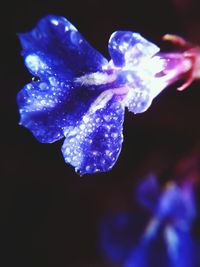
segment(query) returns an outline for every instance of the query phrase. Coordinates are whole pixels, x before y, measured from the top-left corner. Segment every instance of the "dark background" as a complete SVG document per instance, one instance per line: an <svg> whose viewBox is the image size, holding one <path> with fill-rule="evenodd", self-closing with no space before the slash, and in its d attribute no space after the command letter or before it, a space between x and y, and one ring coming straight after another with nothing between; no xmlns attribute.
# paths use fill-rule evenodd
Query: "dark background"
<svg viewBox="0 0 200 267"><path fill-rule="evenodd" d="M3 247L0 266L40 267L89 266L113 266L103 257L98 244L98 229L101 218L106 215L134 209L132 199L132 191L138 180L152 170L160 173L173 172L174 166L192 150L199 143L200 129L199 117L200 113L200 81L194 82L185 92L176 92L176 85L168 88L156 98L148 111L136 116L131 113L126 112L124 127L124 137L123 149L117 162L111 172L79 177L71 166L65 164L60 150L63 140L52 144L39 144L28 130L18 125L19 117L16 101L16 93L32 79L25 67L20 52L21 48L16 33L25 32L33 28L38 20L48 14L62 15L71 21L91 44L105 56L109 57L107 49L107 42L112 32L116 30L129 30L139 32L148 39L161 45L161 36L166 33L173 33L178 34L197 44L200 44L200 19L198 1L175 0L167 1L124 0L120 1L110 0L68 0L56 1L48 0L22 1L18 0L1 2L1 55L0 59L1 69L0 77L1 95L1 164L0 205L2 206L0 215L1 227L1 240Z"/></svg>

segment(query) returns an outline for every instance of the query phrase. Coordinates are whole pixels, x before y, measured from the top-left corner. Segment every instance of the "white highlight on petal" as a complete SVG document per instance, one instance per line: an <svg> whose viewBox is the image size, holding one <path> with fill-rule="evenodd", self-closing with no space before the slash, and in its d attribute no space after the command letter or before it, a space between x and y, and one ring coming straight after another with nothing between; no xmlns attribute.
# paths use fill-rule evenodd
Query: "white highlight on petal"
<svg viewBox="0 0 200 267"><path fill-rule="evenodd" d="M126 51L129 45L127 42L123 42L120 46L119 44L119 47L118 47L121 52L122 52Z"/></svg>
<svg viewBox="0 0 200 267"><path fill-rule="evenodd" d="M51 19L51 23L55 25L56 26L60 25L59 24L58 20L54 19Z"/></svg>
<svg viewBox="0 0 200 267"><path fill-rule="evenodd" d="M43 99L39 100L37 99L33 99L28 101L30 105L26 106L26 112L40 111L45 109L48 108L54 108L56 104L53 100L47 99Z"/></svg>
<svg viewBox="0 0 200 267"><path fill-rule="evenodd" d="M25 62L26 66L33 72L36 73L40 70L42 69L44 70L48 68L46 64L43 62L41 60L36 54L31 54L27 56L26 55Z"/></svg>
<svg viewBox="0 0 200 267"><path fill-rule="evenodd" d="M49 76L49 81L52 86L57 86L59 83L55 77L51 76L50 78Z"/></svg>
<svg viewBox="0 0 200 267"><path fill-rule="evenodd" d="M48 89L48 85L44 82L42 82L41 84L40 82L39 88L42 90L47 90Z"/></svg>
<svg viewBox="0 0 200 267"><path fill-rule="evenodd" d="M105 106L108 102L113 96L114 95L121 96L122 98L122 99L127 95L128 91L128 87L124 86L125 87L121 87L107 90L101 93L98 97L92 104L89 109L88 114L90 115L94 113L98 110L104 108ZM123 106L124 101L121 101L121 105Z"/></svg>
<svg viewBox="0 0 200 267"><path fill-rule="evenodd" d="M101 110L96 113L92 114L88 112L84 115L81 121L74 127L67 127L63 129L66 138L62 147L62 152L66 162L71 164L73 166L83 174L88 172L91 173L108 170L111 169L117 157L121 147L122 137L123 139L121 125L124 121L119 120L119 113L124 111L119 104L114 101L107 109ZM100 143L98 144L96 139L100 138ZM110 116L111 120L112 121L104 115ZM94 138L93 133L95 136Z"/></svg>
<svg viewBox="0 0 200 267"><path fill-rule="evenodd" d="M86 115L82 117L84 118L82 119L84 123L88 124L86 123L88 123L90 119L89 116Z"/></svg>
<svg viewBox="0 0 200 267"><path fill-rule="evenodd" d="M134 79L132 75L128 74L126 77L128 82L134 82Z"/></svg>
<svg viewBox="0 0 200 267"><path fill-rule="evenodd" d="M135 113L139 113L143 112L147 110L151 104L152 100L168 85L170 78L174 77L174 73L170 73L161 77L156 77L156 74L164 70L166 61L157 55L152 57L142 57L138 59L134 62L130 62L123 67L123 70L133 73L133 75L126 75L127 83L128 88L129 86L129 91L126 98L126 105L131 105L130 110ZM146 105L144 104L146 100ZM135 104L135 109L134 107Z"/></svg>
<svg viewBox="0 0 200 267"><path fill-rule="evenodd" d="M70 30L74 31L78 31L77 30L74 25L70 23L69 26Z"/></svg>
<svg viewBox="0 0 200 267"><path fill-rule="evenodd" d="M69 28L68 26L65 26L65 30L66 32L70 29Z"/></svg>
<svg viewBox="0 0 200 267"><path fill-rule="evenodd" d="M171 257L176 258L178 257L179 241L179 239L175 230L175 229L169 226L168 226L165 228L164 235L166 241L168 252L171 256Z"/></svg>
<svg viewBox="0 0 200 267"><path fill-rule="evenodd" d="M160 223L159 219L155 217L155 218L153 217L150 221L145 230L143 237L146 240L150 240L154 238L157 233Z"/></svg>
<svg viewBox="0 0 200 267"><path fill-rule="evenodd" d="M92 86L93 84L93 86L97 85L101 85L113 82L116 78L116 75L108 75L107 73L103 72L94 72L96 73L92 73L84 75L75 79L75 82L78 82L82 84L80 85Z"/></svg>
<svg viewBox="0 0 200 267"><path fill-rule="evenodd" d="M102 92L98 98L94 101L90 107L89 112L88 110L88 114L92 114L96 112L99 109L103 108L107 103L113 96L113 90L108 90L103 92Z"/></svg>

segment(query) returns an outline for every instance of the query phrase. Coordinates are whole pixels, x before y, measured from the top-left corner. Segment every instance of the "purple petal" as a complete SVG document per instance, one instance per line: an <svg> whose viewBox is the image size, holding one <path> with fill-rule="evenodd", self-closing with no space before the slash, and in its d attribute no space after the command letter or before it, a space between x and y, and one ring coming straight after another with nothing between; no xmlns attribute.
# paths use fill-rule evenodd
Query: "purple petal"
<svg viewBox="0 0 200 267"><path fill-rule="evenodd" d="M126 85L129 89L126 105L130 111L136 113L134 114L143 112L147 110L151 104L153 99L165 88L166 84L162 80L156 78L156 74L163 70L163 61L157 56L156 58L155 54L159 52L159 47L143 38L140 34L132 32L126 31L117 31L112 34L109 41L109 52L113 62L116 67L121 67L121 71L118 71L116 84L121 85Z"/></svg>
<svg viewBox="0 0 200 267"><path fill-rule="evenodd" d="M134 267L132 266L139 267L147 267L149 266L147 258L148 256L148 250L146 244L145 244L141 242L134 248L133 248L132 252L125 262L123 266L126 267Z"/></svg>
<svg viewBox="0 0 200 267"><path fill-rule="evenodd" d="M18 35L20 39L23 49L23 54L25 58L25 63L31 73L40 77L40 81L29 83L19 93L17 99L21 117L21 124L29 129L40 142L53 142L63 137L63 129L70 126L73 127L79 122L90 107L93 101L97 98L100 93L101 89L94 90L90 88L86 88L82 83L76 81L77 77L81 77L90 72L98 72L107 61L101 54L91 47L71 23L62 17L48 16L39 21L35 29L30 32Z"/></svg>
<svg viewBox="0 0 200 267"><path fill-rule="evenodd" d="M29 129L40 142L47 142L47 143L55 141L63 137L62 130L60 126L61 122L59 119L58 114L53 114L59 104L60 106L61 98L65 93L62 87L52 87L48 81L43 82L37 81L26 85L22 90L18 93L17 100L19 107L19 111L21 116L20 120L20 124Z"/></svg>
<svg viewBox="0 0 200 267"><path fill-rule="evenodd" d="M141 216L141 212L132 214L126 213L122 213L108 216L103 218L100 225L100 247L104 255L111 260L115 262L124 262L132 251L133 247L135 247L138 243L139 238L141 237L146 223L148 219L147 216Z"/></svg>
<svg viewBox="0 0 200 267"><path fill-rule="evenodd" d="M187 186L185 189L180 187L175 184L170 184L172 185L168 186L161 196L156 210L156 216L157 216L163 219L169 218L173 218L173 224L177 227L189 229L196 215L196 209L194 201L193 190L191 187L187 188Z"/></svg>
<svg viewBox="0 0 200 267"><path fill-rule="evenodd" d="M157 178L155 175L151 174L141 182L138 186L136 190L136 197L139 203L150 210L152 212L154 212L156 207L159 200L160 192L158 184Z"/></svg>
<svg viewBox="0 0 200 267"><path fill-rule="evenodd" d="M133 112L135 114L141 113L146 111L151 105L152 101L152 99L150 96L150 88L147 87L143 85L141 79L140 81L138 77L135 77L134 82L134 87L129 90L128 100L126 105L129 111Z"/></svg>
<svg viewBox="0 0 200 267"><path fill-rule="evenodd" d="M122 130L122 126L124 118L124 108L116 100L114 95L107 103L104 107L101 107L94 112L86 114L83 118L81 122L75 128L69 127L65 129L65 134L66 138L62 148L63 155L65 159L65 161L75 167L81 174L88 173L104 172L110 170L116 161L118 157L120 152L123 139Z"/></svg>
<svg viewBox="0 0 200 267"><path fill-rule="evenodd" d="M88 43L71 23L66 18L55 16L47 16L39 21L36 27L31 31L27 33L19 34L19 36L23 49L22 53L25 58L25 63L32 74L41 77L45 77L54 74L58 76L61 80L65 81L75 76L76 77L88 72L93 72L101 70L103 65L107 63L107 60Z"/></svg>
<svg viewBox="0 0 200 267"><path fill-rule="evenodd" d="M132 238L132 234L134 234L134 224L135 222L133 216L129 214L117 214L117 215L104 218L104 220L101 225L100 230L101 230L100 245L105 256L115 262L117 262L124 261L132 247L133 242Z"/></svg>
<svg viewBox="0 0 200 267"><path fill-rule="evenodd" d="M185 267L196 266L195 263L195 253L196 245L189 231L179 231L175 229L168 227L165 231L165 237L167 245L167 249L171 264L172 267Z"/></svg>
<svg viewBox="0 0 200 267"><path fill-rule="evenodd" d="M128 63L130 63L136 66L141 57L150 57L159 52L159 48L154 44L150 42L145 39L138 33L136 33L128 31L115 31L111 36L109 42L109 52L112 59L116 67L117 66L123 66Z"/></svg>
<svg viewBox="0 0 200 267"><path fill-rule="evenodd" d="M29 129L40 142L49 143L56 141L64 136L64 128L71 126L75 127L76 123L80 121L82 117L87 111L92 103L100 93L98 91L94 91L89 88L79 86L75 87L75 83L66 83L60 82L53 76L48 78L48 80L33 82L25 86L18 94L17 100L21 117L20 123L25 127Z"/></svg>

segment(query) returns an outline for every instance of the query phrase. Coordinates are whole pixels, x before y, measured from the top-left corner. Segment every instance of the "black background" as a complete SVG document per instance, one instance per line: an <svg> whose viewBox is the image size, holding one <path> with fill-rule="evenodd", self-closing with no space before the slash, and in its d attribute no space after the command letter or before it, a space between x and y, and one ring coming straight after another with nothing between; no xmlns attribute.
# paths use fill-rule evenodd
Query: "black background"
<svg viewBox="0 0 200 267"><path fill-rule="evenodd" d="M139 115L126 112L124 127L124 139L123 148L118 161L111 172L79 177L71 166L65 164L60 150L63 140L52 144L39 144L28 130L18 125L19 117L16 101L16 94L23 86L31 80L31 76L26 69L20 54L21 49L16 33L25 32L33 28L38 20L48 14L62 15L72 22L89 42L105 56L109 57L107 49L107 42L112 32L116 30L129 30L139 32L148 39L160 45L162 35L166 33L178 34L200 45L200 19L198 1L175 0L167 1L124 0L118 1L110 0L70 0L56 1L48 0L1 2L1 51L0 62L1 68L0 77L1 95L0 99L1 123L1 166L0 203L2 207L0 215L1 227L1 240L3 247L0 266L41 267L54 266L58 267L71 266L113 266L105 260L99 249L98 240L98 227L100 219L105 215L133 209L132 191L137 181L147 173L152 170L160 172L171 171L179 160L190 152L199 141L200 131L200 81L194 82L185 92L176 92L176 85L169 87L160 95L156 98L148 111Z"/></svg>

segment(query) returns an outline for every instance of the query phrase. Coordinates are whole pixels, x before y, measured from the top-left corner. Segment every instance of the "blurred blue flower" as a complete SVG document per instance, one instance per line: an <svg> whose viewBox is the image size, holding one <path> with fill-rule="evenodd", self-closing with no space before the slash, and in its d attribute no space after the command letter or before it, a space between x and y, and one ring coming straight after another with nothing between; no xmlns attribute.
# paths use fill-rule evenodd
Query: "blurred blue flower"
<svg viewBox="0 0 200 267"><path fill-rule="evenodd" d="M173 182L167 184L165 188L161 189L155 176L150 176L139 184L136 191L136 195L140 205L144 207L144 211L139 211L132 214L120 214L106 218L101 224L100 239L102 250L105 256L115 262L120 262L125 267L139 266L140 267L197 267L199 262L198 253L198 247L191 234L191 227L196 215L196 210L194 202L193 188L192 183L188 181L179 185ZM120 221L125 222L119 226ZM146 209L146 216L144 212Z"/></svg>
<svg viewBox="0 0 200 267"><path fill-rule="evenodd" d="M62 151L65 161L73 166L82 174L108 171L112 168L118 158L123 140L122 126L124 119L124 111L126 106L131 112L138 113L146 111L155 97L168 85L176 80L181 73L185 73L190 67L189 63L180 68L183 58L180 54L173 65L174 57L162 54L158 55L159 50L157 46L143 38L140 34L127 31L117 31L111 35L108 47L111 58L109 62L97 51L91 46L68 20L62 17L48 16L39 21L36 27L29 32L18 35L22 46L22 54L27 68L38 80L28 84L18 93L17 100L21 118L20 122L24 127L28 128L39 141L45 143L50 143L65 137Z"/></svg>

